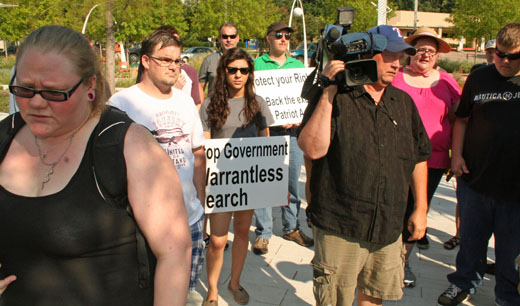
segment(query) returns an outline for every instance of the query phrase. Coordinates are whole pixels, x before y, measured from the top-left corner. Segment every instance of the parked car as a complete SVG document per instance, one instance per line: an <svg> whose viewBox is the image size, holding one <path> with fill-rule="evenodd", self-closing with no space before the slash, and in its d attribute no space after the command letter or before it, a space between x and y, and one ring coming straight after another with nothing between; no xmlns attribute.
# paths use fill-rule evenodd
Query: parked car
<svg viewBox="0 0 520 306"><path fill-rule="evenodd" d="M192 47L187 49L181 53L181 58L185 63L192 59L200 56L204 56L210 53L214 53L215 51L214 49L207 47L200 46L196 47Z"/></svg>
<svg viewBox="0 0 520 306"><path fill-rule="evenodd" d="M139 64L140 59L139 56L140 51L141 47L141 43L137 43L132 47L128 48L128 55L130 64Z"/></svg>
<svg viewBox="0 0 520 306"><path fill-rule="evenodd" d="M18 47L13 45L11 45L7 47L7 51L7 55L16 55L16 54ZM3 56L6 52L3 48L4 47L0 45L0 56Z"/></svg>
<svg viewBox="0 0 520 306"><path fill-rule="evenodd" d="M304 43L301 43L296 49L290 50L290 55L295 58L301 61L302 63L304 60ZM312 55L316 50L317 48L317 43L307 43L307 53L308 59L310 59Z"/></svg>
<svg viewBox="0 0 520 306"><path fill-rule="evenodd" d="M7 50L7 54L10 55L16 55L16 53L18 48L17 46L11 45L12 46L8 46Z"/></svg>

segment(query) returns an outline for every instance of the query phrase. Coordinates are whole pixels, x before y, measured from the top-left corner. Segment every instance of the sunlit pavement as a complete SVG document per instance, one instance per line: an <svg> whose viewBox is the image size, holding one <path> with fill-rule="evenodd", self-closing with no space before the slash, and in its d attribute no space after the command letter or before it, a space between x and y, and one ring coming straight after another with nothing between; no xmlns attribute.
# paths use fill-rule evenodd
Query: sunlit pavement
<svg viewBox="0 0 520 306"><path fill-rule="evenodd" d="M249 250L241 279L241 285L250 293L250 301L248 305L254 306L267 305L315 305L312 287L312 270L310 264L313 254L313 248L301 247L293 242L282 239L281 210L275 207L273 211L274 225L274 234L269 244L269 251L266 255L258 256ZM455 234L454 218L456 205L455 190L455 180L446 183L444 179L439 186L432 202L428 217L430 248L426 250L419 250L415 248L414 253L410 258L410 263L413 271L417 277L417 285L413 288L404 288L404 297L399 301L385 301L383 305L404 305L408 306L429 305L436 305L438 296L449 286L446 275L454 270L455 259L458 248L446 251L443 247L443 243ZM225 252L224 261L219 283L219 306L226 305L237 305L227 287L230 277L231 248ZM472 297L462 305L494 305L494 277L486 275L482 286L477 290L477 294ZM207 280L205 267L196 291L189 294L188 305L202 305L207 292ZM310 236L312 230L306 226L304 210L306 204L303 193L305 178L303 170L300 179L300 191L303 199L300 220L302 230ZM494 259L494 242L492 238L489 244L488 259ZM250 230L250 250L255 238L253 225ZM233 235L232 228L228 239L231 243Z"/></svg>

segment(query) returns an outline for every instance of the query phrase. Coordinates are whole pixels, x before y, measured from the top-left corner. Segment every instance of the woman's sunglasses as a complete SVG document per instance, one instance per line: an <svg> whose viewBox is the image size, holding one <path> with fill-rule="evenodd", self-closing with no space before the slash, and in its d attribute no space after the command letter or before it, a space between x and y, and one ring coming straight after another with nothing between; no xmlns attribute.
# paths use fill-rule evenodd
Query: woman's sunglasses
<svg viewBox="0 0 520 306"><path fill-rule="evenodd" d="M249 74L250 70L249 68L245 67L241 68L228 66L227 69L226 67L228 73L232 75L236 74L238 70L243 75Z"/></svg>
<svg viewBox="0 0 520 306"><path fill-rule="evenodd" d="M66 91L58 90L37 90L33 88L23 86L13 85L16 75L16 71L9 84L9 89L10 93L16 96L24 98L31 98L38 94L46 100L56 102L63 102L68 100L80 85L84 81L82 77L71 89Z"/></svg>
<svg viewBox="0 0 520 306"><path fill-rule="evenodd" d="M508 59L508 60L512 61L515 60L520 59L520 53L516 53L508 54L510 53L505 53L501 51L497 48L495 52L495 53L499 58L503 58L502 59L507 57Z"/></svg>
<svg viewBox="0 0 520 306"><path fill-rule="evenodd" d="M284 35L284 33L280 32L276 32L274 36L275 36L276 39L281 39ZM291 37L291 33L285 33L285 38L286 40L290 40Z"/></svg>

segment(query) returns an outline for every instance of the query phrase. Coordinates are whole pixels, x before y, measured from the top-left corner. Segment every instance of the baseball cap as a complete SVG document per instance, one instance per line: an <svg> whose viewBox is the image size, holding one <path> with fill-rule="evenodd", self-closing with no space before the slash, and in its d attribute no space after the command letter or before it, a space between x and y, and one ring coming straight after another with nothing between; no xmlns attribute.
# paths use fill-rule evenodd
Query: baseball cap
<svg viewBox="0 0 520 306"><path fill-rule="evenodd" d="M399 52L403 51L409 55L415 55L416 49L410 45L405 42L398 28L393 26L385 25L379 25L368 30L368 33L376 34L380 34L386 37L387 42L385 51L386 50L393 52Z"/></svg>
<svg viewBox="0 0 520 306"><path fill-rule="evenodd" d="M294 32L294 29L293 29L286 24L285 22L281 21L277 22L275 22L271 24L268 28L267 33L268 36L269 34L269 33L283 30L287 30L289 32Z"/></svg>
<svg viewBox="0 0 520 306"><path fill-rule="evenodd" d="M485 46L485 50L492 48L496 48L496 40L494 39L492 40L490 40L486 42Z"/></svg>

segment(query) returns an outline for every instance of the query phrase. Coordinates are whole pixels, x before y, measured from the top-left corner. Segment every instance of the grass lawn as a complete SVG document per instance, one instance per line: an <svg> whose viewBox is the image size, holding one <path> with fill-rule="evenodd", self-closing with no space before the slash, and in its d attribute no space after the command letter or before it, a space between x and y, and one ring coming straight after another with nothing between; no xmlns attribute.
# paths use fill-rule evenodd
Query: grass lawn
<svg viewBox="0 0 520 306"><path fill-rule="evenodd" d="M0 90L0 112L3 112L8 113L9 111L9 98L8 91L6 90Z"/></svg>

